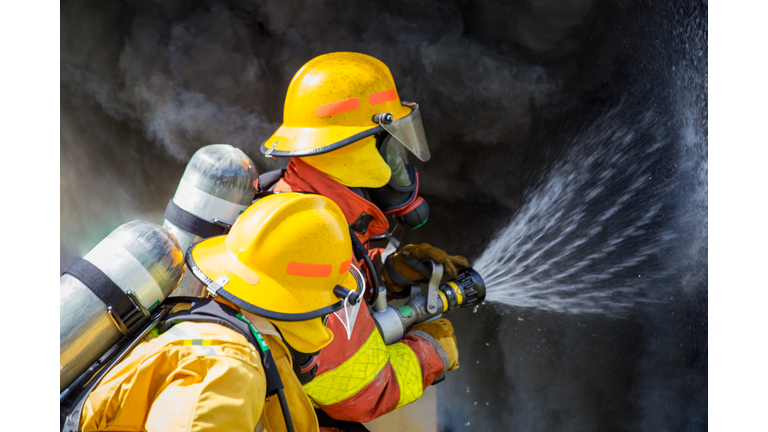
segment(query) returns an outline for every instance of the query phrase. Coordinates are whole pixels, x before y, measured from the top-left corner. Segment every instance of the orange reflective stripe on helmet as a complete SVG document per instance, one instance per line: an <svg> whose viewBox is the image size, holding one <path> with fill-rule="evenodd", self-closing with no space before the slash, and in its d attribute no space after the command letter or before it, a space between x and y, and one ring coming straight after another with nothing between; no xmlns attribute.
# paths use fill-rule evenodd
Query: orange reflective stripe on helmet
<svg viewBox="0 0 768 432"><path fill-rule="evenodd" d="M341 263L339 271L340 274L346 273L346 272L350 271L350 269L352 261L352 257L350 257L350 259Z"/></svg>
<svg viewBox="0 0 768 432"><path fill-rule="evenodd" d="M388 102L392 101L397 100L398 96L395 89L391 89L384 91L373 93L369 96L369 101L371 105L377 105Z"/></svg>
<svg viewBox="0 0 768 432"><path fill-rule="evenodd" d="M360 100L356 97L347 99L318 106L316 110L317 117L325 117L330 116L357 109L360 107Z"/></svg>
<svg viewBox="0 0 768 432"><path fill-rule="evenodd" d="M317 264L296 262L290 261L286 268L286 274L294 276L310 277L321 278L328 277L332 271L332 265L328 264Z"/></svg>
<svg viewBox="0 0 768 432"><path fill-rule="evenodd" d="M290 261L287 266L286 271L288 275L307 277L327 277L331 275L333 266L330 264L315 264ZM342 262L339 267L339 274L344 274L350 271L352 257L349 259Z"/></svg>

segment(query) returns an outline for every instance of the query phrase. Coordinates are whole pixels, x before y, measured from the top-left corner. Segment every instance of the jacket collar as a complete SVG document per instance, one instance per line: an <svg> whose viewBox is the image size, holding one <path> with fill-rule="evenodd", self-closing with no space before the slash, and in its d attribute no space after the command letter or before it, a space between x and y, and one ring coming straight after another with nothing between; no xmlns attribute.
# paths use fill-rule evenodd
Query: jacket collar
<svg viewBox="0 0 768 432"><path fill-rule="evenodd" d="M286 168L286 172L280 183L275 187L275 191L303 191L317 193L333 200L342 210L350 227L365 241L370 237L385 233L389 228L389 223L383 213L376 205L353 192L348 188L324 173L309 165L297 158L293 158Z"/></svg>

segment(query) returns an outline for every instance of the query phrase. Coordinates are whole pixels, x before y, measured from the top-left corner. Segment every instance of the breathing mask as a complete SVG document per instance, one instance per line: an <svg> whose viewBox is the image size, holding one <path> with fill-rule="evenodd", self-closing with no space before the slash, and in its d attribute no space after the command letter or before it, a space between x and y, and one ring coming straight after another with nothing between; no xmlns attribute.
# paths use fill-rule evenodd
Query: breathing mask
<svg viewBox="0 0 768 432"><path fill-rule="evenodd" d="M377 147L381 156L389 167L392 173L387 184L379 188L368 189L369 195L373 203L377 205L384 213L393 213L398 222L411 229L415 229L426 223L429 215L429 207L426 201L418 195L419 178L417 169L408 163L408 151L396 135L389 133L377 134ZM430 156L424 139L420 154Z"/></svg>

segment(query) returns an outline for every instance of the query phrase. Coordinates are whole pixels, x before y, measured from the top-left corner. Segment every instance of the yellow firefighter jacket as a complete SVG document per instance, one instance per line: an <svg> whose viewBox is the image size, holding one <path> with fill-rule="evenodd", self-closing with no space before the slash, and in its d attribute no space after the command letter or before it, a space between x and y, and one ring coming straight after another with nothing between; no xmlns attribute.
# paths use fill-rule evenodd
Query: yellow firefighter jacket
<svg viewBox="0 0 768 432"><path fill-rule="evenodd" d="M286 432L283 416L276 396L265 402L266 380L258 353L242 334L216 324L183 322L160 334L156 330L150 334L108 373L87 399L80 420L80 429L84 431L241 431L246 432L261 431L264 427L271 432ZM297 431L318 431L317 419L310 401L292 370L291 356L278 333L269 321L243 311L243 315L259 330L269 346L283 382L294 425Z"/></svg>

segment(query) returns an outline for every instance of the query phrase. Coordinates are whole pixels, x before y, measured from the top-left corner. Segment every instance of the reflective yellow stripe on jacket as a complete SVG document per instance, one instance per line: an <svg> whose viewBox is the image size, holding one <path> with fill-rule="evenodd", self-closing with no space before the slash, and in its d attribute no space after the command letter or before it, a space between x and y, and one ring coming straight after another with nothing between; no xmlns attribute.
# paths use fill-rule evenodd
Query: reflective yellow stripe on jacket
<svg viewBox="0 0 768 432"><path fill-rule="evenodd" d="M184 346L190 346L199 357L208 356L222 355L221 348L214 343L211 339L203 339L201 335L188 323L179 323L161 335L155 328L152 333L152 335L169 343L180 342Z"/></svg>
<svg viewBox="0 0 768 432"><path fill-rule="evenodd" d="M319 375L312 381L304 386L307 393L316 403L324 406L336 404L360 392L377 377L379 373L389 362L396 373L400 392L398 407L412 402L419 398L423 392L422 373L420 365L415 353L406 344L395 344L386 346L378 330L374 329L366 341L357 352L337 368Z"/></svg>
<svg viewBox="0 0 768 432"><path fill-rule="evenodd" d="M397 376L400 390L400 397L396 408L397 408L415 401L422 395L423 391L422 371L417 357L411 348L404 344L394 344L387 347L390 355L390 362ZM380 339L380 334L376 330L376 334Z"/></svg>

